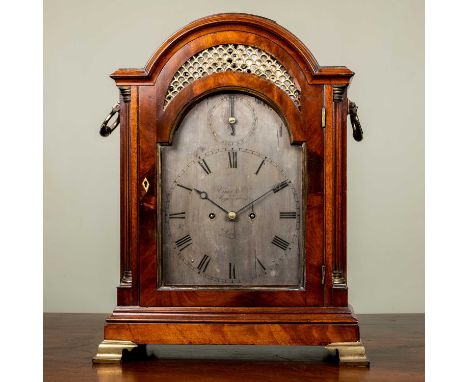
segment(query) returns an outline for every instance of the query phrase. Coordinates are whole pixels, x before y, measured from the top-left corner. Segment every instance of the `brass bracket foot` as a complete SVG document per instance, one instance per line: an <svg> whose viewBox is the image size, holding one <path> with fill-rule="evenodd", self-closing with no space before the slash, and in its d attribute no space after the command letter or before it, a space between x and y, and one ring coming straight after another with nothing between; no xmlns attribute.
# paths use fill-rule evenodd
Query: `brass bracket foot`
<svg viewBox="0 0 468 382"><path fill-rule="evenodd" d="M130 351L139 346L133 342L129 341L105 340L100 343L97 353L93 358L93 363L120 363L122 359L122 354L124 349Z"/></svg>
<svg viewBox="0 0 468 382"><path fill-rule="evenodd" d="M340 365L361 366L369 367L370 363L367 357L364 345L359 341L357 342L346 342L332 343L324 347L333 355L337 355L339 360Z"/></svg>

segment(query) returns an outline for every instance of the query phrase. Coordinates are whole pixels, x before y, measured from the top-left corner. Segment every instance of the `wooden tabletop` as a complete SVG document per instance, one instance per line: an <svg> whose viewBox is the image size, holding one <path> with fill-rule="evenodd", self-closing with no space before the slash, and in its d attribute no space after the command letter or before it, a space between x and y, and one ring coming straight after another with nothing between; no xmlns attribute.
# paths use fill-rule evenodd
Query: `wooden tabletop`
<svg viewBox="0 0 468 382"><path fill-rule="evenodd" d="M147 356L118 365L92 365L91 360L103 338L103 326L106 315L100 314L66 314L46 313L44 317L44 381L50 382L97 381L105 382L132 381L180 381L187 382L210 381L252 381L259 382L280 381L285 382L304 381L367 381L390 382L406 381L416 382L424 380L424 314L365 315L359 315L362 340L366 347L371 364L370 368L339 367L328 357L325 349L318 347L238 346L147 346Z"/></svg>

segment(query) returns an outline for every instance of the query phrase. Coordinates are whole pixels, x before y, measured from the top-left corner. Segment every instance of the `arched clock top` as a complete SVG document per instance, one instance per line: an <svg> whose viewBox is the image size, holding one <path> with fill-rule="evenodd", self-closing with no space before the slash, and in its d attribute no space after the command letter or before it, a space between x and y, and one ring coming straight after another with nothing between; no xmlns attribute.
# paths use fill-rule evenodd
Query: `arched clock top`
<svg viewBox="0 0 468 382"><path fill-rule="evenodd" d="M180 66L170 83L165 96L164 109L180 92L180 91L191 83L201 78L216 73L231 71L236 72L249 73L253 74L273 83L287 94L298 108L300 108L300 90L293 76L289 74L287 70L278 60L268 53L263 50L253 46L238 44L223 44L208 48L194 55Z"/></svg>
<svg viewBox="0 0 468 382"><path fill-rule="evenodd" d="M274 53L265 48L266 45L273 45L291 58L289 64L277 57L276 58L285 66L287 71L291 72L290 64L297 67L298 72L295 76L298 81L298 74L304 77L306 83L313 84L336 82L348 84L354 73L345 67L337 66L321 67L311 52L295 35L272 20L258 16L240 13L226 13L209 16L192 22L171 36L153 55L143 69L119 69L110 75L120 85L138 84L143 85L154 85L156 79L170 59L178 52L184 49L198 39L205 40L205 46L196 53L214 46L223 44L235 44L250 45L257 48L274 57ZM236 39L231 38L233 34L237 35ZM213 43L218 39L218 44Z"/></svg>

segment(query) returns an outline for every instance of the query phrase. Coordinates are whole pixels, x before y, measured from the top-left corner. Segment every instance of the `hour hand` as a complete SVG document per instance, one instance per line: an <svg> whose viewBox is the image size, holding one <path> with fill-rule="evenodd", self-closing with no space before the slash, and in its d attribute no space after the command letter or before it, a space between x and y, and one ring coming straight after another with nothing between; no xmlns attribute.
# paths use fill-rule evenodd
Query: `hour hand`
<svg viewBox="0 0 468 382"><path fill-rule="evenodd" d="M229 211L228 211L215 202L209 198L208 194L204 191L199 190L195 188L192 189L197 192L199 194L200 198L206 200L210 202L217 207L227 214L229 214Z"/></svg>
<svg viewBox="0 0 468 382"><path fill-rule="evenodd" d="M206 192L199 190L195 188L192 189L197 192L199 195L201 199L208 199L208 194Z"/></svg>

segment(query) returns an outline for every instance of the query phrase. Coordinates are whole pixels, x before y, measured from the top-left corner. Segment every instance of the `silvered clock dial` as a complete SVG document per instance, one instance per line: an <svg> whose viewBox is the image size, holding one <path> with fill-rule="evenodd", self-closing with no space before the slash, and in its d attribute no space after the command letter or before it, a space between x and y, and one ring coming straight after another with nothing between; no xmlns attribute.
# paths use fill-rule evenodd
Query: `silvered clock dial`
<svg viewBox="0 0 468 382"><path fill-rule="evenodd" d="M196 104L183 119L174 137L172 145L160 148L161 168L161 217L162 281L164 287L234 287L301 288L303 277L303 230L302 179L303 147L291 145L288 132L280 116L263 101L246 94L227 93L208 97Z"/></svg>

